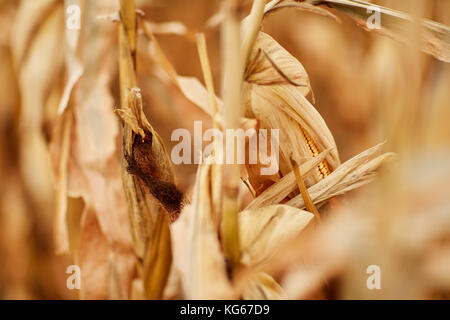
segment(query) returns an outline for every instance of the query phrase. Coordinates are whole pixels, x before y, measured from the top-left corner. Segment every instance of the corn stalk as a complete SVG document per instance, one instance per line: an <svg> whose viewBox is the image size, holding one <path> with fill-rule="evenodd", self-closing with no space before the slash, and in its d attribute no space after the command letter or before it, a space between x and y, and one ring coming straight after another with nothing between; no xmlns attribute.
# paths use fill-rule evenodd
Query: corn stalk
<svg viewBox="0 0 450 320"><path fill-rule="evenodd" d="M130 158L134 153L135 136L139 142L145 135L150 136L151 151L163 151L155 156L156 160L166 156L156 133L151 128L143 114L141 97L137 90L129 90L137 87L136 66L137 32L137 20L134 0L120 0L119 53L119 63L121 106L120 114L124 120L132 117L140 123L146 124L137 128L133 128L128 121L124 121L123 142L123 151L124 155L121 167L123 184L128 206L134 248L136 255L144 260L144 264L137 267L141 272L140 276L144 282L145 296L149 299L162 299L163 290L166 284L171 264L171 258L170 231L166 214L154 197L150 196L148 190L142 180L146 177L139 177L130 173ZM136 137L136 132L140 132L141 137ZM143 128L148 131L138 131Z"/></svg>
<svg viewBox="0 0 450 320"><path fill-rule="evenodd" d="M258 33L263 15L265 2L264 0L254 0L250 16L244 21L242 29L239 20L239 0L228 0L225 4L225 18L222 28L222 46L224 49L223 68L224 72L223 85L223 91L225 119L225 130L233 130L239 128L240 124L240 119L243 113L241 109L241 91L245 66L254 42ZM224 166L224 176L227 177L223 187L221 230L221 236L223 248L226 257L233 267L238 264L239 258L239 235L238 220L237 216L239 209L238 197L239 195L240 167L234 158L235 164L228 164ZM237 155L236 144L233 143L235 149L234 152L235 158Z"/></svg>

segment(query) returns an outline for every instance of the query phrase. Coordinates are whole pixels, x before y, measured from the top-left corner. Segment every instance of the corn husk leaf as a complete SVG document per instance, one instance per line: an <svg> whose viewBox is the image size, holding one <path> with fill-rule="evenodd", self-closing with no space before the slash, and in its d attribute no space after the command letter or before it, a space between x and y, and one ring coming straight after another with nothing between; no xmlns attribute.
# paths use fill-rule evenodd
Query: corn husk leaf
<svg viewBox="0 0 450 320"><path fill-rule="evenodd" d="M217 229L212 220L212 215L210 187L210 165L203 164L198 168L197 176L192 198L192 203L184 208L183 213L178 221L173 224L174 264L180 275L181 280L184 293L187 299L230 299L235 297L231 284L228 278L224 257L221 251L220 244L218 237Z"/></svg>
<svg viewBox="0 0 450 320"><path fill-rule="evenodd" d="M305 97L310 91L308 77L302 65L273 39L268 35L260 32L256 40L246 71L244 86L244 104L247 117L258 119L261 128L270 129L280 129L280 135L279 139L280 153L279 169L282 176L289 174L291 167L290 160L292 156L302 164L305 158L318 155L311 153L311 143L319 153L327 149L331 150L325 159L330 171L334 170L340 163L334 139L325 122L318 112ZM323 174L318 169L304 181L307 185L311 185L323 178ZM256 191L260 186L252 186Z"/></svg>
<svg viewBox="0 0 450 320"><path fill-rule="evenodd" d="M242 297L245 300L275 300L286 299L286 294L280 285L269 275L265 273L261 272L261 273L256 274L255 278L251 281L247 287L243 290Z"/></svg>
<svg viewBox="0 0 450 320"><path fill-rule="evenodd" d="M285 205L273 205L251 210L245 210L239 213L240 240L241 262L246 265L257 264L269 259L276 251L283 242L296 237L308 224L314 216L309 212Z"/></svg>
<svg viewBox="0 0 450 320"><path fill-rule="evenodd" d="M280 203L291 193L297 189L296 179L294 173L295 172L291 172L266 189L249 204L246 208L247 210L260 208L262 207ZM326 150L316 157L310 159L299 167L305 177L312 169L316 168L319 163L323 160L329 151L330 150Z"/></svg>
<svg viewBox="0 0 450 320"><path fill-rule="evenodd" d="M378 144L345 162L329 175L308 189L308 191L314 203L319 203L334 196L339 195L364 185L368 183L374 179L377 169L384 164L395 159L395 153L386 153L374 158L374 154L379 151L383 144ZM287 204L300 208L304 208L304 202L302 196L298 195L286 203Z"/></svg>

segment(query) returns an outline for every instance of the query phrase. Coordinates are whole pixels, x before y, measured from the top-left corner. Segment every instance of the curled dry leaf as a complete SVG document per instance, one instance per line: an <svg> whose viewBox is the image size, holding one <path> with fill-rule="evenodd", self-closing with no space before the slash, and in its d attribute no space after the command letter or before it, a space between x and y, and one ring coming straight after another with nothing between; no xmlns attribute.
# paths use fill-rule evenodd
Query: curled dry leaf
<svg viewBox="0 0 450 320"><path fill-rule="evenodd" d="M310 187L308 191L314 203L319 203L337 195L343 194L349 191L367 184L373 180L378 169L385 164L395 159L395 153L385 153L377 157L374 156L382 148L383 142L371 148L352 158L341 165L333 172L322 180ZM294 172L291 172L268 188L251 202L246 209L254 209L273 204L282 203L285 198L297 188ZM324 151L317 157L309 160L299 168L305 174L315 167L318 161L325 156L328 151ZM304 202L301 195L298 195L285 203L289 205L300 208L304 208Z"/></svg>
<svg viewBox="0 0 450 320"><path fill-rule="evenodd" d="M379 151L383 144L378 144L347 161L325 178L309 188L308 191L314 203L319 203L334 196L339 195L366 184L372 181L378 168L384 164L395 159L395 153L386 153L374 158L374 154ZM298 195L286 203L287 204L300 208L304 208L304 202L302 196Z"/></svg>
<svg viewBox="0 0 450 320"><path fill-rule="evenodd" d="M325 122L318 112L305 97L310 91L308 75L301 64L272 38L261 31L256 40L246 70L243 90L244 102L247 117L258 119L261 128L270 129L280 129L279 143L280 151L279 169L282 177L291 171L291 156L302 163L307 157L316 156L324 150L331 149L326 157L312 174L307 177L305 182L309 186L322 179L340 164L336 146L334 139ZM256 190L260 189L258 185L252 187Z"/></svg>

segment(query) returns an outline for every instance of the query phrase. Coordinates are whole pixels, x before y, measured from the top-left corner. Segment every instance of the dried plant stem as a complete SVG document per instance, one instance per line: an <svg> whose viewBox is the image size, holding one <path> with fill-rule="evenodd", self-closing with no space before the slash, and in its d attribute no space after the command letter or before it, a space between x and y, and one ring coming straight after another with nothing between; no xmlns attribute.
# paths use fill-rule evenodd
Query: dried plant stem
<svg viewBox="0 0 450 320"><path fill-rule="evenodd" d="M242 22L242 57L244 57L244 66L248 60L250 56L251 49L258 34L264 14L266 0L254 0L250 15Z"/></svg>
<svg viewBox="0 0 450 320"><path fill-rule="evenodd" d="M136 33L131 32L132 28L136 26L136 19L134 1L124 0L120 0L120 10L122 22L119 28L119 66L120 86L121 108L127 108L127 90L136 86L135 64L133 58L133 46L136 47ZM124 132L124 143L126 151L131 153L132 131L127 125L125 125ZM130 39L131 35L135 39Z"/></svg>
<svg viewBox="0 0 450 320"><path fill-rule="evenodd" d="M251 13L246 19L242 29L239 20L239 0L228 0L225 4L225 19L222 28L222 45L224 49L223 70L224 70L223 87L223 92L225 119L225 130L239 128L242 111L241 108L241 90L245 65L250 52L259 30L264 10L265 1L261 0L254 0ZM237 215L239 210L238 195L239 197L240 167L237 163L224 166L224 174L227 178L223 190L221 234L222 242L225 255L229 260L232 266L237 265L239 260L239 245L238 222ZM234 152L235 158L237 155L236 145L233 144L235 148ZM243 42L241 42L241 29L243 37Z"/></svg>
<svg viewBox="0 0 450 320"><path fill-rule="evenodd" d="M150 299L161 299L166 284L171 264L171 254L170 231L166 214L151 198L145 188L136 178L127 171L128 163L123 156L121 168L123 184L128 206L134 249L138 257L144 258L144 285L146 297ZM120 13L121 21L119 29L119 61L121 108L132 113L130 106L129 91L137 86L136 65L137 32L137 20L134 0L120 0ZM124 155L131 155L133 151L133 142L135 134L130 126L125 122L123 137Z"/></svg>
<svg viewBox="0 0 450 320"><path fill-rule="evenodd" d="M134 12L134 1L120 0L120 6L122 19L119 28L119 70L120 86L121 108L125 109L128 108L127 90L136 86L136 77L134 67L132 61L131 48L127 34L127 29L126 24L134 24L130 21L137 18L128 11ZM133 227L138 219L135 215L137 207L137 195L136 186L132 175L127 172L126 161L122 158L121 171L123 184L128 206L128 210L130 214L131 226L134 248L138 256L143 256L145 249L145 244L140 240L144 238L143 232ZM131 154L132 142L133 134L131 128L125 123L123 131L123 140L124 152ZM128 3L133 2L133 5Z"/></svg>
<svg viewBox="0 0 450 320"><path fill-rule="evenodd" d="M224 72L223 85L223 92L225 119L225 129L235 129L239 127L239 122L241 114L240 106L241 98L241 86L243 74L243 66L241 53L240 30L239 15L239 0L228 0L225 4L225 19L222 28L222 46L224 49L223 68ZM238 164L226 164L223 173L227 178L224 183L222 198L221 239L225 255L231 264L231 266L235 266L239 260L239 244L238 223L237 216L239 208L238 201L239 190L240 168ZM236 156L236 145L234 152ZM233 152L228 149L227 152Z"/></svg>
<svg viewBox="0 0 450 320"><path fill-rule="evenodd" d="M213 127L216 129L220 129L217 119L218 109L217 101L215 93L213 80L207 49L204 33L197 34L197 46L203 74L205 82L210 98L210 104L211 104ZM211 169L212 191L212 200L215 205L214 208L214 218L216 223L219 223L220 209L216 208L220 208L222 188L222 174L220 166L214 164ZM213 155L217 155L217 148L219 147L216 139L214 139L214 146Z"/></svg>
<svg viewBox="0 0 450 320"><path fill-rule="evenodd" d="M312 201L305 184L300 171L300 168L297 162L291 158L291 161L298 186L306 208L309 212L313 213L319 223L321 221L319 213L316 207Z"/></svg>
<svg viewBox="0 0 450 320"><path fill-rule="evenodd" d="M120 15L122 23L123 31L125 36L128 41L129 48L129 52L132 58L134 72L136 67L136 60L137 38L137 30L136 9L134 0L120 0Z"/></svg>

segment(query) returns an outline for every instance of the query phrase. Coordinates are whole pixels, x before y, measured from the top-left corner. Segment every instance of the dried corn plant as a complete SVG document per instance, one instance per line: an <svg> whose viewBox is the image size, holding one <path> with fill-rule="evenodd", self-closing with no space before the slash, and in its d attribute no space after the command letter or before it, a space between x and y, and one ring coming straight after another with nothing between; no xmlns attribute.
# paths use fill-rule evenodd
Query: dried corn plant
<svg viewBox="0 0 450 320"><path fill-rule="evenodd" d="M447 122L449 115L450 5L444 1L395 1L306 0L202 1L100 0L0 0L0 151L0 238L0 254L6 258L0 267L0 298L125 299L291 299L450 298L449 260L450 205L448 195L450 139ZM180 127L196 135L194 121L200 120L224 136L227 131L248 130L241 150L236 143L231 151L214 136L207 152L201 152L199 164L174 165L172 132ZM374 265L382 271L382 290L369 290L367 269ZM233 152L235 158L225 164L217 160ZM259 141L254 162L249 157L255 141ZM75 281L70 272L80 270ZM276 151L277 159L266 157Z"/></svg>

